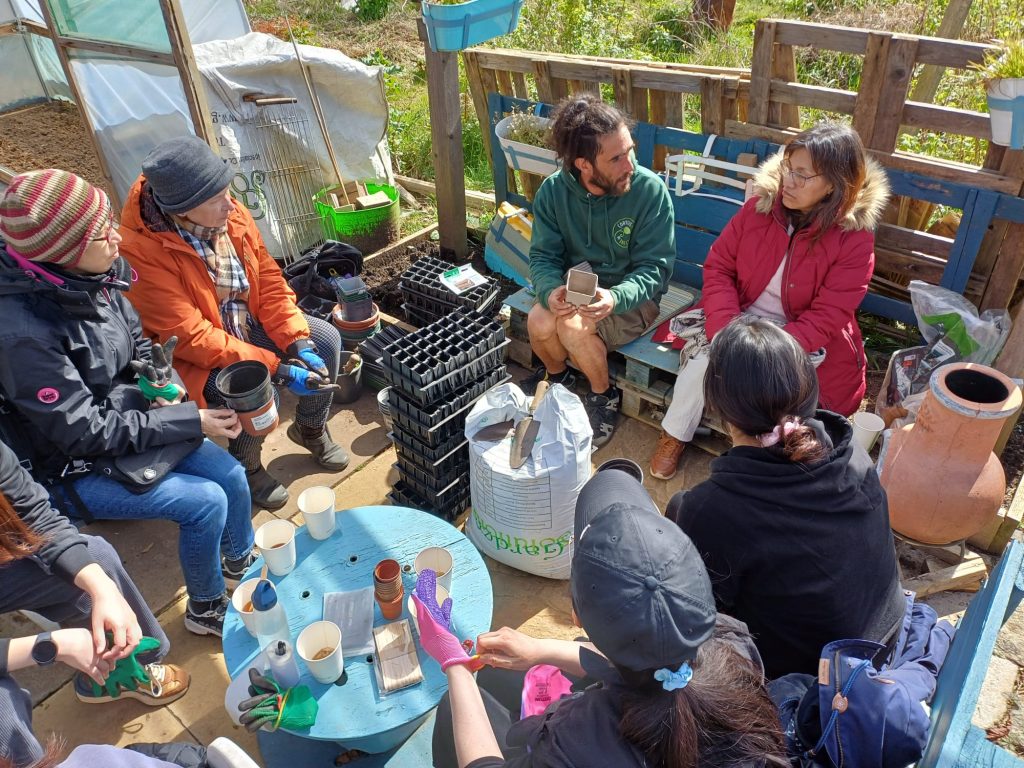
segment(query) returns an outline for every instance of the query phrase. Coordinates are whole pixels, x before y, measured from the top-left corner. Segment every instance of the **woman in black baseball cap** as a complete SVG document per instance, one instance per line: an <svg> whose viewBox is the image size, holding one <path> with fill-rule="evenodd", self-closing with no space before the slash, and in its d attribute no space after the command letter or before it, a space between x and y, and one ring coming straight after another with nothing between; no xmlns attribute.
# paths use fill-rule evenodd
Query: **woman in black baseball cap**
<svg viewBox="0 0 1024 768"><path fill-rule="evenodd" d="M597 474L584 487L577 502L571 588L574 613L590 642L535 639L507 627L478 637L477 656L470 658L427 605L417 601L421 645L448 673L449 697L439 709L434 734L434 765L479 768L540 766L689 767L785 764L777 713L765 692L760 660L743 624L715 613L711 584L699 554L687 536L662 516L637 480L622 471L611 470ZM538 663L554 665L578 681L575 693L550 704L542 714L519 718L523 673ZM482 663L495 668L481 671L478 685L471 672Z"/></svg>

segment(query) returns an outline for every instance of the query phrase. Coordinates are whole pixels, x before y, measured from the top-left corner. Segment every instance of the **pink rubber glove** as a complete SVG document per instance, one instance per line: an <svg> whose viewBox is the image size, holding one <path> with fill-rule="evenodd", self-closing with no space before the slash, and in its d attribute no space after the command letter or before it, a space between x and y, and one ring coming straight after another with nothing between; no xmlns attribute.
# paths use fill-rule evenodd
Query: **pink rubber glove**
<svg viewBox="0 0 1024 768"><path fill-rule="evenodd" d="M426 568L418 577L416 589L411 596L417 612L417 618L421 645L432 658L439 663L443 671L456 664L467 664L473 672L483 666L478 658L470 657L461 643L449 630L451 610L451 598L446 599L443 607L436 603L436 573ZM426 599L421 599L420 595L424 595Z"/></svg>

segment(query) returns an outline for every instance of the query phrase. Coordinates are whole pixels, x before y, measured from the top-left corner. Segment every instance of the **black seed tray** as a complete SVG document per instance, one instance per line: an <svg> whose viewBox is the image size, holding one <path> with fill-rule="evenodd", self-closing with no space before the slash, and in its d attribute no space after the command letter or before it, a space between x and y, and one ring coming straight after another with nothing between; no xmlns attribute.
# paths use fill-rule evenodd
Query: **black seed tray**
<svg viewBox="0 0 1024 768"><path fill-rule="evenodd" d="M510 342L506 339L496 348L460 367L455 368L428 383L419 383L398 373L385 362L384 372L392 386L414 400L422 407L427 407L450 397L474 386L482 379L498 370L504 370L502 365L505 355L505 347ZM419 370L427 369L428 363L420 363ZM412 373L417 374L417 368L412 368ZM449 365L448 361L437 365ZM419 379L426 377L420 374Z"/></svg>
<svg viewBox="0 0 1024 768"><path fill-rule="evenodd" d="M487 282L457 295L447 288L439 279L442 273L455 268L453 263L431 257L421 257L402 274L399 284L399 289L408 302L414 296L437 299L453 307L461 306L473 309L483 309L492 303L497 294L498 288L497 282L487 277ZM411 303L416 303L414 298Z"/></svg>
<svg viewBox="0 0 1024 768"><path fill-rule="evenodd" d="M443 313L435 313L408 303L403 303L402 308L408 322L420 328L429 325L439 319Z"/></svg>
<svg viewBox="0 0 1024 768"><path fill-rule="evenodd" d="M430 512L449 521L455 520L470 504L470 490L467 476L464 488L460 488L458 483L454 486L461 492L455 496L450 495L451 492L439 494L432 498L428 499L420 495L410 486L401 480L397 481L388 497L394 505L409 507Z"/></svg>
<svg viewBox="0 0 1024 768"><path fill-rule="evenodd" d="M427 472L399 456L397 461L393 466L397 469L402 480L418 491L422 489L428 489L434 493L444 490L455 481L464 478L469 469L468 461L452 466L449 470L442 474L435 474L431 472Z"/></svg>
<svg viewBox="0 0 1024 768"><path fill-rule="evenodd" d="M444 366L436 366L436 358L446 356L454 361L455 367L460 366L494 348L506 338L504 328L496 321L477 311L460 309L434 322L382 347L382 362L385 367L393 368L406 377L415 378L409 369L417 363L434 363L426 368L436 376L445 373Z"/></svg>
<svg viewBox="0 0 1024 768"><path fill-rule="evenodd" d="M427 311L440 317L462 307L484 312L491 308L498 294L498 284L490 283L475 288L463 294L455 294L442 286L444 293L439 296L435 292L422 290L423 285L400 285L400 291L407 305Z"/></svg>
<svg viewBox="0 0 1024 768"><path fill-rule="evenodd" d="M468 465L462 473L453 476L448 484L437 489L431 484L422 484L412 474L407 474L399 467L400 482L404 483L406 488L429 503L445 506L450 505L451 501L463 495L469 495L468 491L470 486L468 469Z"/></svg>
<svg viewBox="0 0 1024 768"><path fill-rule="evenodd" d="M486 374L475 381L468 387L442 402L428 406L424 406L402 395L399 390L393 387L388 392L389 405L392 413L399 412L418 424L422 429L431 430L476 400L486 391L492 387L509 380L506 367L502 366Z"/></svg>
<svg viewBox="0 0 1024 768"><path fill-rule="evenodd" d="M455 449L437 461L431 461L422 456L418 450L406 447L405 443L394 442L399 459L427 473L441 475L446 475L451 471L460 467L464 469L469 467L468 440L463 439Z"/></svg>
<svg viewBox="0 0 1024 768"><path fill-rule="evenodd" d="M440 421L434 426L427 426L417 418L412 417L408 412L400 407L391 409L391 414L394 424L394 431L403 433L411 441L417 441L431 448L437 447L450 440L454 436L462 435L469 409L491 387L484 385L494 380L492 386L508 381L511 377L501 368L501 377L488 376L483 383L477 382L471 389L478 393L472 398L461 398L466 402L461 408ZM395 390L391 389L389 393L389 399Z"/></svg>
<svg viewBox="0 0 1024 768"><path fill-rule="evenodd" d="M466 445L467 441L462 431L447 440L433 446L421 441L413 435L408 434L396 428L389 436L396 445L396 450L400 449L408 456L415 456L414 461L420 465L426 467L446 459L448 455Z"/></svg>

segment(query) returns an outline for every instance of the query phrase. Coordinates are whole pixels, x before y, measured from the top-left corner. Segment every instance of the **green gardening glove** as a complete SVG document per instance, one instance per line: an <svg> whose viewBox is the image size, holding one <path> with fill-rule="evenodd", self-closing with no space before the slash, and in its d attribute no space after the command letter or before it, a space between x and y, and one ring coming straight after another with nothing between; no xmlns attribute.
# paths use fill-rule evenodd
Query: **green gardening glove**
<svg viewBox="0 0 1024 768"><path fill-rule="evenodd" d="M151 680L144 666L137 659L137 655L158 649L161 645L156 639L144 636L134 650L128 655L118 660L102 686L93 681L91 683L94 695L99 697L104 690L111 698L118 698L123 690L137 690L140 685L151 685Z"/></svg>
<svg viewBox="0 0 1024 768"><path fill-rule="evenodd" d="M139 377L139 387L145 397L152 403L159 397L173 402L185 394L184 390L172 381L173 352L178 340L176 336L171 336L164 345L153 343L150 361L143 361L135 360L131 361L130 366Z"/></svg>
<svg viewBox="0 0 1024 768"><path fill-rule="evenodd" d="M250 681L249 692L251 696L238 704L238 708L242 714L239 721L251 732L255 732L265 725L272 731L282 727L291 730L302 730L311 727L315 722L319 706L307 686L303 685L287 689L281 689L269 671L263 676L254 668L250 668L248 672Z"/></svg>

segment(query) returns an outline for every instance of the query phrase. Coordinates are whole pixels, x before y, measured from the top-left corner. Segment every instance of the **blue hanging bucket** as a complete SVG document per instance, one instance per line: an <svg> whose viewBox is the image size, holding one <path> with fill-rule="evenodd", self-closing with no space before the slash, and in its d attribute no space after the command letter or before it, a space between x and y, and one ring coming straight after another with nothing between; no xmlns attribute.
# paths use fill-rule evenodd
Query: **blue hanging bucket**
<svg viewBox="0 0 1024 768"><path fill-rule="evenodd" d="M440 5L423 1L422 6L422 16L427 30L428 42L432 50L440 52L461 50L512 32L516 29L524 0L470 0L456 5Z"/></svg>

